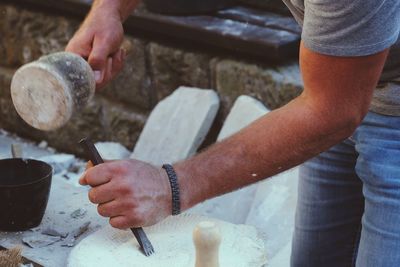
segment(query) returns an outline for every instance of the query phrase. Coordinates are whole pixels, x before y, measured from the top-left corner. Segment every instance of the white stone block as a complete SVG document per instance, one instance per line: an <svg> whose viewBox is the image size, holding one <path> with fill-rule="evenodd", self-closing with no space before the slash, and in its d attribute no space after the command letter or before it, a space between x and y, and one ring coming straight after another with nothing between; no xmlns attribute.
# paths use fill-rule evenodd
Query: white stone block
<svg viewBox="0 0 400 267"><path fill-rule="evenodd" d="M70 154L54 154L56 155L52 155L44 156L37 159L45 162L49 164L53 167L53 173L56 174L69 169L76 160L75 156Z"/></svg>
<svg viewBox="0 0 400 267"><path fill-rule="evenodd" d="M244 223L250 210L258 184L254 184L245 188L235 191L213 199L208 200L192 208L189 212L201 214L238 224L240 223ZM268 109L259 101L251 97L245 95L238 97L225 121L222 129L218 137L218 140L223 139L235 133L249 124L267 113Z"/></svg>
<svg viewBox="0 0 400 267"><path fill-rule="evenodd" d="M231 110L227 117L219 134L217 139L221 140L235 133L248 125L262 116L269 112L269 111L261 102L254 98L246 95L243 95L238 97L231 109Z"/></svg>
<svg viewBox="0 0 400 267"><path fill-rule="evenodd" d="M297 198L298 172L299 168L297 167L277 175L262 182L258 185L254 200L245 223L256 227L265 233L267 237L267 241L266 246L269 260L279 253L291 241L294 228L294 221Z"/></svg>
<svg viewBox="0 0 400 267"><path fill-rule="evenodd" d="M173 163L186 158L194 154L203 141L208 132L217 113L219 106L219 98L215 91L202 89L184 87L180 87L172 94L158 103L151 113L135 147L131 158L137 159L157 165L165 163Z"/></svg>
<svg viewBox="0 0 400 267"><path fill-rule="evenodd" d="M97 149L104 160L110 160L125 159L129 158L129 157L131 153L129 150L119 143L113 142L96 142L95 145Z"/></svg>

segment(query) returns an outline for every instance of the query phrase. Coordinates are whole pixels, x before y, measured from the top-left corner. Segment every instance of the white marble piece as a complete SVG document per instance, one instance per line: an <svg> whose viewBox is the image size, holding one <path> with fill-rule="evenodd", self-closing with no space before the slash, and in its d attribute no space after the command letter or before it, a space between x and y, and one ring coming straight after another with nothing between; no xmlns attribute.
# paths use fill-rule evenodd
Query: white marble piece
<svg viewBox="0 0 400 267"><path fill-rule="evenodd" d="M1 129L0 130L0 159L12 158L11 151L11 144L19 144L21 145L24 158L35 158L47 155L51 154L48 150L39 148L40 147L35 146L33 142L29 142L20 138L16 136L14 136L5 131Z"/></svg>
<svg viewBox="0 0 400 267"><path fill-rule="evenodd" d="M259 118L270 111L265 107L263 103L252 97L246 95L242 95L237 98L228 115L218 136L218 141L230 136Z"/></svg>
<svg viewBox="0 0 400 267"><path fill-rule="evenodd" d="M256 227L266 234L268 241L266 244L268 258L272 260L277 255L291 242L294 226L294 221L297 198L297 194L298 176L299 168L297 167L277 175L262 182L258 185L254 200L245 223ZM290 250L289 251L287 257L290 257Z"/></svg>
<svg viewBox="0 0 400 267"><path fill-rule="evenodd" d="M220 267L263 267L267 261L265 254L265 250L264 241L258 230L254 227L245 225L237 225L222 221L197 215L181 214L182 215L165 218L165 220L153 226L144 228L147 235L152 242L155 252L150 257L146 257L139 249L139 245L132 234L130 230L123 231L107 226L89 236L80 242L72 251L69 257L67 267L123 267L127 266L136 267L191 267L195 266L195 250L193 238L193 231L198 224L205 221L211 222L219 228L222 239L219 249L219 255Z"/></svg>
<svg viewBox="0 0 400 267"><path fill-rule="evenodd" d="M217 218L228 221L232 223L245 223L248 213L249 213L258 184L254 184L249 186L213 199L211 199L199 204L191 209L190 212ZM226 119L217 140L221 140L235 133L241 129L247 126L252 122L269 112L268 109L259 101L252 97L243 95L238 97Z"/></svg>
<svg viewBox="0 0 400 267"><path fill-rule="evenodd" d="M52 155L44 156L37 159L43 161L49 164L53 167L53 173L56 174L68 169L75 163L76 159L74 155L68 154L54 154Z"/></svg>
<svg viewBox="0 0 400 267"><path fill-rule="evenodd" d="M129 158L131 153L129 150L119 143L113 142L96 142L95 145L99 153L104 160L110 160L125 159Z"/></svg>
<svg viewBox="0 0 400 267"><path fill-rule="evenodd" d="M208 132L213 122L219 107L219 98L215 91L209 90L185 87L180 87L169 96L158 103L151 113L135 147L131 158L137 159L157 165L161 165L164 163L173 163L193 155L201 144Z"/></svg>

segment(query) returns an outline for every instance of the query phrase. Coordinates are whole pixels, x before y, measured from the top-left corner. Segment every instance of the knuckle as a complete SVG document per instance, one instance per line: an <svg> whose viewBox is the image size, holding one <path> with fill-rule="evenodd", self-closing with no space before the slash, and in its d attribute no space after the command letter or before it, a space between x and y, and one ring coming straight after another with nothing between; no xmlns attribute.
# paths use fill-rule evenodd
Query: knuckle
<svg viewBox="0 0 400 267"><path fill-rule="evenodd" d="M125 209L128 211L130 211L135 214L137 213L136 210L138 207L138 206L134 201L130 201L125 204Z"/></svg>
<svg viewBox="0 0 400 267"><path fill-rule="evenodd" d="M121 195L126 196L131 196L135 194L134 191L135 190L126 183L127 182L121 182L120 185L117 190Z"/></svg>
<svg viewBox="0 0 400 267"><path fill-rule="evenodd" d="M104 217L108 217L108 213L106 208L102 205L98 205L97 209L98 213L99 214Z"/></svg>
<svg viewBox="0 0 400 267"><path fill-rule="evenodd" d="M95 181L95 176L96 178L94 171L94 170L92 167L91 169L87 169L85 175L85 179L89 185L93 185Z"/></svg>
<svg viewBox="0 0 400 267"><path fill-rule="evenodd" d="M88 194L88 196L89 200L93 203L96 203L97 199L95 198L97 197L95 192L94 189L91 189Z"/></svg>
<svg viewBox="0 0 400 267"><path fill-rule="evenodd" d="M118 171L122 174L127 174L129 171L130 166L129 161L123 160L124 161L120 161L117 167L118 167Z"/></svg>

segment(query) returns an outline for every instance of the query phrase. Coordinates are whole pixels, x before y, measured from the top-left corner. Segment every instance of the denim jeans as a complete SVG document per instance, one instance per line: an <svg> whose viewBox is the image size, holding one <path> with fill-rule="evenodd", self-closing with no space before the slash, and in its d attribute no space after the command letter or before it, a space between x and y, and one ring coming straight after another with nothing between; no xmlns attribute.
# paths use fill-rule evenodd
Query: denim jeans
<svg viewBox="0 0 400 267"><path fill-rule="evenodd" d="M366 267L400 267L400 117L379 115L370 111L361 124L350 138L303 164L300 171L299 192L292 249L291 267L345 267L349 266Z"/></svg>

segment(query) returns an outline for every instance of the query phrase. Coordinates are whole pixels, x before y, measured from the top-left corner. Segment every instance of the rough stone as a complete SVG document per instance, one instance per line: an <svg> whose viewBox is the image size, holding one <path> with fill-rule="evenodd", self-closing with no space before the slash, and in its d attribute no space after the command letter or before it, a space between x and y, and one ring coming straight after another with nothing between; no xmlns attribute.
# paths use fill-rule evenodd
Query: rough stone
<svg viewBox="0 0 400 267"><path fill-rule="evenodd" d="M173 163L194 154L204 139L214 119L219 107L219 99L216 93L212 90L208 90L184 87L180 87L174 93L158 103L151 113L136 145L133 153L131 157L145 161L157 165L167 162Z"/></svg>
<svg viewBox="0 0 400 267"><path fill-rule="evenodd" d="M174 90L180 86L186 86L202 88L210 88L210 68L209 66L210 56L200 53L187 51L152 42L148 46L148 51L153 85L156 93L155 98L155 103L172 93Z"/></svg>
<svg viewBox="0 0 400 267"><path fill-rule="evenodd" d="M249 212L253 202L254 195L257 190L258 184L254 184L236 191L229 193L213 199L208 200L194 207L190 212L203 214L208 216L213 217L234 223L245 223ZM262 103L251 97L247 96L240 96L236 101L225 121L217 140L221 140L237 132L268 112L267 108Z"/></svg>
<svg viewBox="0 0 400 267"><path fill-rule="evenodd" d="M43 148L44 149L48 147L48 143L47 142L43 140L44 141L41 141L38 145L39 148Z"/></svg>
<svg viewBox="0 0 400 267"><path fill-rule="evenodd" d="M77 153L81 154L84 152L78 142L85 137L89 137L93 140L105 140L108 136L109 129L107 124L104 123L104 102L96 96L84 109L74 114L70 121L63 127L55 131L47 132L43 132L44 138L46 140L54 147L69 153Z"/></svg>
<svg viewBox="0 0 400 267"><path fill-rule="evenodd" d="M57 154L53 155L45 156L38 159L49 164L53 167L53 173L56 174L69 169L74 163L76 159L74 155L68 154Z"/></svg>
<svg viewBox="0 0 400 267"><path fill-rule="evenodd" d="M50 236L39 234L32 234L22 238L23 243L24 243L30 247L33 248L39 248L46 247L55 243L61 240L61 237L57 236Z"/></svg>
<svg viewBox="0 0 400 267"><path fill-rule="evenodd" d="M254 121L269 112L269 111L261 102L250 96L243 95L238 97L233 106L223 125L221 131L218 136L218 140L221 140L233 134L243 128L247 126Z"/></svg>
<svg viewBox="0 0 400 267"><path fill-rule="evenodd" d="M113 142L96 142L95 145L99 153L104 160L127 159L130 156L131 152L119 143Z"/></svg>
<svg viewBox="0 0 400 267"><path fill-rule="evenodd" d="M262 102L270 109L275 109L287 103L301 93L303 88L301 79L299 69L297 64L290 65L274 69L268 68L253 64L226 59L218 62L215 67L216 88L221 96L224 112L226 115L233 102L239 95L244 94L254 97Z"/></svg>
<svg viewBox="0 0 400 267"><path fill-rule="evenodd" d="M104 117L103 121L106 126L107 138L98 140L118 142L130 149L132 149L136 143L147 119L146 115L133 109L129 109L125 106L120 105L116 103L104 101Z"/></svg>
<svg viewBox="0 0 400 267"><path fill-rule="evenodd" d="M20 118L15 109L10 98L0 98L0 117L1 115L0 123L0 127L18 133L23 136L28 136L35 139L39 139L44 135L38 130L34 129L27 124Z"/></svg>
<svg viewBox="0 0 400 267"><path fill-rule="evenodd" d="M56 236L64 238L69 234L63 231L60 231L60 230L49 227L41 231L42 234L50 236Z"/></svg>
<svg viewBox="0 0 400 267"><path fill-rule="evenodd" d="M0 17L0 30L2 37L0 40L0 65L11 67L17 67L21 65L32 61L43 55L58 51L62 51L73 34L79 26L79 20L55 15L50 15L40 12L22 8L7 4L0 4L0 9L2 9L2 14Z"/></svg>
<svg viewBox="0 0 400 267"><path fill-rule="evenodd" d="M0 67L0 98L11 98L10 90L10 86L13 75L15 71L14 69Z"/></svg>
<svg viewBox="0 0 400 267"><path fill-rule="evenodd" d="M128 50L123 70L110 84L100 91L100 92L108 97L116 99L124 102L130 104L135 107L150 110L156 103L153 95L149 73L147 69L145 50L145 42L141 40L128 37L126 37L126 42L129 42L132 47L131 51Z"/></svg>

